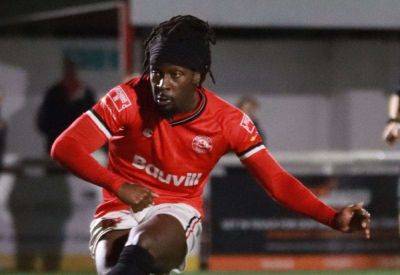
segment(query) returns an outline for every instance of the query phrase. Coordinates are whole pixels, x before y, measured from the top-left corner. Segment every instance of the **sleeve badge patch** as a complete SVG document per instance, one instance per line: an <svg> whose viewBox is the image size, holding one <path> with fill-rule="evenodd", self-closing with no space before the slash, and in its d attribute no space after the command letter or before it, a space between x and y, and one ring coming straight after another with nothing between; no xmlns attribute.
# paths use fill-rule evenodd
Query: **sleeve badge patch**
<svg viewBox="0 0 400 275"><path fill-rule="evenodd" d="M250 119L248 115L244 114L241 121L240 126L244 128L245 130L251 134L254 132L255 128L255 126L251 119Z"/></svg>
<svg viewBox="0 0 400 275"><path fill-rule="evenodd" d="M118 112L120 112L129 107L130 105L131 107L131 102L130 100L123 89L119 86L118 86L114 88L108 93L108 96L111 100L116 108Z"/></svg>

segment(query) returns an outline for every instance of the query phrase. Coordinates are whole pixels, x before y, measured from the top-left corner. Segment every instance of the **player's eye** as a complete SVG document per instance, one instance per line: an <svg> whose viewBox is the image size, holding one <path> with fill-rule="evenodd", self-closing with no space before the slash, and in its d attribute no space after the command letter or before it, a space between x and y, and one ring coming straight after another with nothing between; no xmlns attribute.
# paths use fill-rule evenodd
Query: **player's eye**
<svg viewBox="0 0 400 275"><path fill-rule="evenodd" d="M152 70L151 73L154 77L155 76L160 75L160 72L156 70Z"/></svg>
<svg viewBox="0 0 400 275"><path fill-rule="evenodd" d="M156 70L152 70L151 73L152 79L157 80L161 78L162 77L161 72Z"/></svg>
<svg viewBox="0 0 400 275"><path fill-rule="evenodd" d="M183 73L179 71L176 71L172 73L171 76L171 77L175 79L180 77L184 74Z"/></svg>

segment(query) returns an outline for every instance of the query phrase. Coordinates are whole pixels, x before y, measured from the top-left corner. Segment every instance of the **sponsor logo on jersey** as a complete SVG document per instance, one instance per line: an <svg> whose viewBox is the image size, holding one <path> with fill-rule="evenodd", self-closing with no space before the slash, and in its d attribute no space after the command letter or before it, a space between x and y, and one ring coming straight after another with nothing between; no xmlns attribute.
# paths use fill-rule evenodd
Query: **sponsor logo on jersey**
<svg viewBox="0 0 400 275"><path fill-rule="evenodd" d="M145 137L150 138L153 134L153 130L149 129L150 128L145 128L142 133Z"/></svg>
<svg viewBox="0 0 400 275"><path fill-rule="evenodd" d="M203 173L199 173L189 172L184 175L177 175L165 172L151 163L147 163L146 159L143 157L135 154L132 165L136 168L140 170L144 170L145 173L151 176L156 179L160 182L164 184L172 184L175 186L184 186L186 187L195 186L199 184L202 174Z"/></svg>
<svg viewBox="0 0 400 275"><path fill-rule="evenodd" d="M242 127L248 132L251 134L254 132L255 128L255 126L253 122L249 117L248 115L244 114L243 115L240 125Z"/></svg>
<svg viewBox="0 0 400 275"><path fill-rule="evenodd" d="M210 137L204 136L195 136L192 142L192 147L195 152L200 153L206 153L211 151L213 147L212 140Z"/></svg>
<svg viewBox="0 0 400 275"><path fill-rule="evenodd" d="M118 86L114 88L108 93L108 97L110 98L118 112L120 112L130 106L131 106L131 102L130 100L124 91L120 86Z"/></svg>

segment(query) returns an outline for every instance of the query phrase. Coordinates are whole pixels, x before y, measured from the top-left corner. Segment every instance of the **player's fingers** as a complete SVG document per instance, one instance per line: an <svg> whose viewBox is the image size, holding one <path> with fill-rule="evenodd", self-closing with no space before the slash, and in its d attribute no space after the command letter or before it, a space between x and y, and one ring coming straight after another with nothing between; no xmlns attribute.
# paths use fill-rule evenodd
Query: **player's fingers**
<svg viewBox="0 0 400 275"><path fill-rule="evenodd" d="M139 203L131 205L132 210L136 213L137 212L139 212L148 207L151 203L152 202L146 201L142 201Z"/></svg>
<svg viewBox="0 0 400 275"><path fill-rule="evenodd" d="M361 227L364 229L369 228L370 224L370 218L368 216L364 216L364 217L361 222Z"/></svg>
<svg viewBox="0 0 400 275"><path fill-rule="evenodd" d="M359 227L353 229L358 230L362 231L365 237L365 238L369 239L370 237L370 221L371 223L370 214L364 209L363 208L360 212L359 210L357 215L360 215L361 217L360 223L357 226Z"/></svg>
<svg viewBox="0 0 400 275"><path fill-rule="evenodd" d="M146 194L146 198L142 201L147 204L149 204L147 205L153 204L154 194L153 192L149 190L150 191Z"/></svg>
<svg viewBox="0 0 400 275"><path fill-rule="evenodd" d="M365 231L365 234L364 234L367 239L370 239L371 235L370 230L368 227Z"/></svg>
<svg viewBox="0 0 400 275"><path fill-rule="evenodd" d="M136 212L141 210L148 206L151 202L152 201L149 197L142 195L143 196L139 196L132 200L132 203L130 203L131 206L135 211Z"/></svg>
<svg viewBox="0 0 400 275"><path fill-rule="evenodd" d="M393 140L397 140L399 138L400 134L400 124L396 123L391 129L390 133L389 133L392 137Z"/></svg>
<svg viewBox="0 0 400 275"><path fill-rule="evenodd" d="M151 203L152 202L152 198L150 194L142 194L142 195L138 201L135 203L138 205L147 205Z"/></svg>
<svg viewBox="0 0 400 275"><path fill-rule="evenodd" d="M371 216L369 212L364 208L358 208L354 209L356 215L357 215L361 216L363 220L369 221Z"/></svg>
<svg viewBox="0 0 400 275"><path fill-rule="evenodd" d="M151 205L153 202L153 197L151 193L150 193L145 202L144 203L148 204L146 205Z"/></svg>
<svg viewBox="0 0 400 275"><path fill-rule="evenodd" d="M371 216L369 212L363 208L355 208L357 209L353 209L354 213L354 215L358 217L362 222L369 222Z"/></svg>
<svg viewBox="0 0 400 275"><path fill-rule="evenodd" d="M390 144L394 142L399 136L399 132L400 128L396 125L390 125L384 130L383 135L383 139Z"/></svg>
<svg viewBox="0 0 400 275"><path fill-rule="evenodd" d="M364 204L364 202L357 202L359 203L355 204L355 207L358 208L362 208Z"/></svg>
<svg viewBox="0 0 400 275"><path fill-rule="evenodd" d="M386 143L390 146L393 146L395 142L395 140L392 136L390 139L386 139Z"/></svg>
<svg viewBox="0 0 400 275"><path fill-rule="evenodd" d="M393 137L390 132L384 132L382 136L384 140L389 141L387 140L392 140L393 138Z"/></svg>
<svg viewBox="0 0 400 275"><path fill-rule="evenodd" d="M360 202L358 203L357 203L353 205L350 206L350 208L353 213L356 212L361 214L361 213L363 209L364 202Z"/></svg>
<svg viewBox="0 0 400 275"><path fill-rule="evenodd" d="M389 136L390 132L387 128L385 128L382 134L382 138L385 140L387 140L388 136Z"/></svg>
<svg viewBox="0 0 400 275"><path fill-rule="evenodd" d="M135 204L139 204L145 200L146 199L146 195L144 194L140 194L135 196L134 195L133 202Z"/></svg>
<svg viewBox="0 0 400 275"><path fill-rule="evenodd" d="M149 189L143 187L138 194L135 194L135 196L131 205L131 207L134 212L138 212L149 206L153 204L153 198L158 196L157 194L153 192Z"/></svg>
<svg viewBox="0 0 400 275"><path fill-rule="evenodd" d="M364 232L364 236L368 239L370 238L370 220L371 219L367 218L362 222L362 228Z"/></svg>
<svg viewBox="0 0 400 275"><path fill-rule="evenodd" d="M159 195L153 192L151 194L151 200L150 204L153 205L154 205L154 199L159 197Z"/></svg>
<svg viewBox="0 0 400 275"><path fill-rule="evenodd" d="M371 216L371 215L367 210L363 208L362 210L362 214L363 216L368 218L369 220Z"/></svg>
<svg viewBox="0 0 400 275"><path fill-rule="evenodd" d="M141 211L147 207L140 205L141 206L136 205L135 207L131 207L134 213L137 213Z"/></svg>
<svg viewBox="0 0 400 275"><path fill-rule="evenodd" d="M134 213L140 212L142 209L138 204L133 204L135 205L131 205L131 208Z"/></svg>

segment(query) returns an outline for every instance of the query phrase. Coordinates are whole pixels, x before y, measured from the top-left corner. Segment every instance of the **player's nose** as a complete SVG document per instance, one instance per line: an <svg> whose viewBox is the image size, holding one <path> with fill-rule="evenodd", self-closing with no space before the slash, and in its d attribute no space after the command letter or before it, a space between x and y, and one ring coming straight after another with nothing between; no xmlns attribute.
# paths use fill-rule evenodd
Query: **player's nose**
<svg viewBox="0 0 400 275"><path fill-rule="evenodd" d="M170 89L170 80L171 80L168 74L164 74L159 80L157 84L157 87L161 90L166 90Z"/></svg>
<svg viewBox="0 0 400 275"><path fill-rule="evenodd" d="M164 98L168 97L168 90L167 90L162 87L157 87L157 89L155 91L156 96L159 97Z"/></svg>

